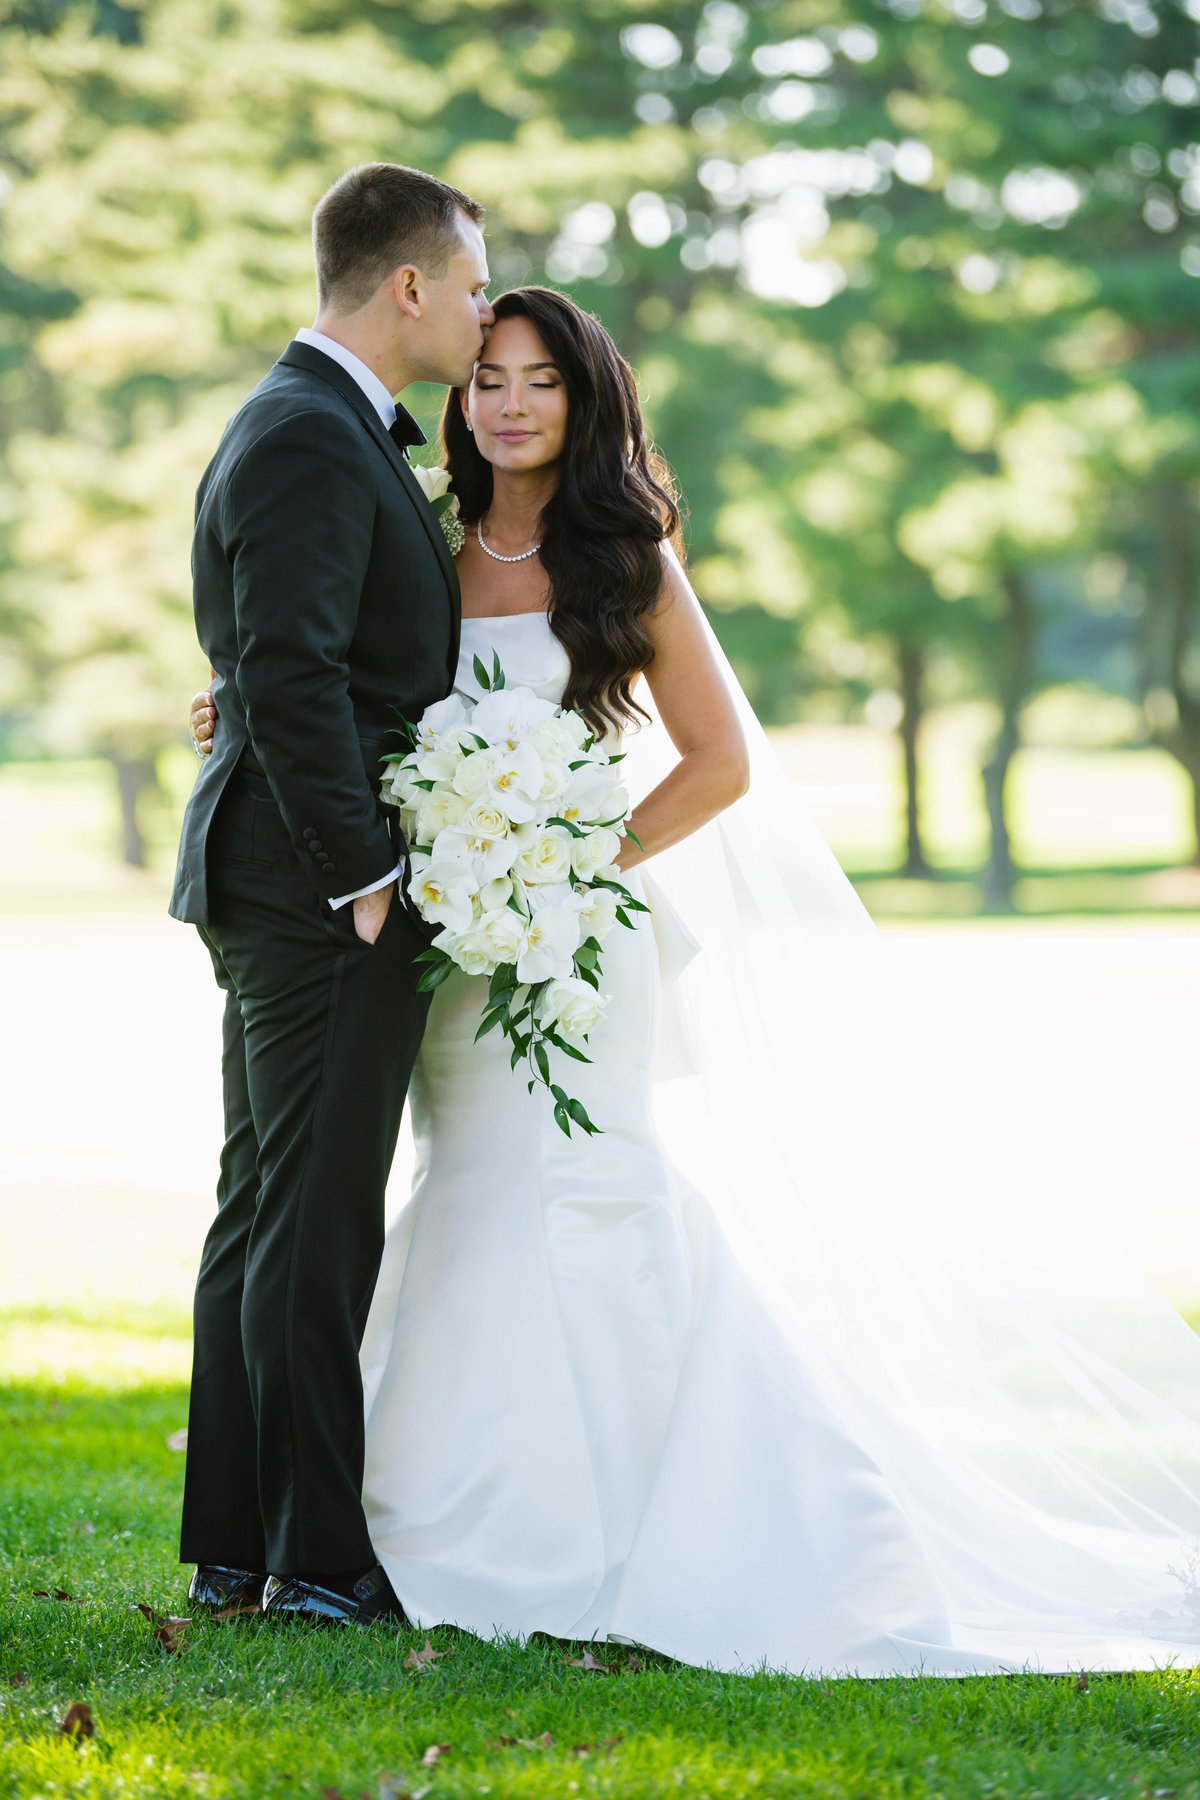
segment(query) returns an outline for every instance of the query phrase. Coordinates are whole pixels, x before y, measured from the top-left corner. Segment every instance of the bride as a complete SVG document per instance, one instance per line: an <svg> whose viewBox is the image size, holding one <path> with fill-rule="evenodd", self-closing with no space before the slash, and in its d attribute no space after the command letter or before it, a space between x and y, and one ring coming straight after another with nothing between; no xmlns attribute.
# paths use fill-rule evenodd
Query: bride
<svg viewBox="0 0 1200 1800"><path fill-rule="evenodd" d="M528 1095L498 1033L475 1043L483 982L457 972L435 992L411 1093L416 1178L390 1231L362 1350L367 1434L364 1498L374 1548L409 1616L417 1625L631 1641L698 1665L868 1675L1200 1665L1195 1545L1200 1541L1200 1346L1166 1303L1088 1232L1081 1243L1069 1196L1040 1192L1027 1164L961 1132L939 1175L929 1120L887 1039L888 983L864 912L775 764L672 549L678 513L646 445L632 374L599 324L559 293L529 287L504 295L470 388L449 395L442 435L467 534L458 562L464 612L456 691L476 700L475 658L623 738L638 804L619 861L652 913L606 939L603 984L612 1001L570 1083L603 1134L563 1138L542 1089ZM211 694L193 702L193 733L206 748L214 723ZM917 1089L954 1073L919 1069Z"/></svg>

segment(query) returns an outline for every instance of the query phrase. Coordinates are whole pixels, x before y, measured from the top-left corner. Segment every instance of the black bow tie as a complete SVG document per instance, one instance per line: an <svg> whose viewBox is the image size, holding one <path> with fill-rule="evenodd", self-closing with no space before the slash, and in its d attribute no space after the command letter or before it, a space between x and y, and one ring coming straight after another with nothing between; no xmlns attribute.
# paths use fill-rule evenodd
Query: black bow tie
<svg viewBox="0 0 1200 1800"><path fill-rule="evenodd" d="M425 436L410 415L402 408L397 408L396 418L388 428L389 434L402 453L409 448L421 445L426 442Z"/></svg>

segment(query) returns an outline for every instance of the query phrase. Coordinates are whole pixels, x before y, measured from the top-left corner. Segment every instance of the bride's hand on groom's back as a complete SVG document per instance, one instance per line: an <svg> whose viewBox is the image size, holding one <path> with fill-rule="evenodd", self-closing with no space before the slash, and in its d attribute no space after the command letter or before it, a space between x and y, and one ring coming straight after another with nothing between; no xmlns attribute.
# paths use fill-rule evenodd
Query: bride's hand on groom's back
<svg viewBox="0 0 1200 1800"><path fill-rule="evenodd" d="M211 689L196 693L190 704L189 724L193 745L199 755L210 755L212 750L212 739L216 721L216 713Z"/></svg>

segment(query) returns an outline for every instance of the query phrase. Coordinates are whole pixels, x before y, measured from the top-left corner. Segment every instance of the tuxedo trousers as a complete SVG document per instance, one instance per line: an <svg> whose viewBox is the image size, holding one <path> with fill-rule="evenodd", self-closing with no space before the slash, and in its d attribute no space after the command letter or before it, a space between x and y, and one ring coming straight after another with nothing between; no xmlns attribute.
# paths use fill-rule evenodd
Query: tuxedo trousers
<svg viewBox="0 0 1200 1800"><path fill-rule="evenodd" d="M375 1562L361 1503L364 1433L359 1351L383 1245L385 1187L430 997L417 993L415 957L429 942L395 894L374 946L356 937L350 903L334 912L308 879L263 776L239 768L219 804L208 841L209 922L199 927L225 998L223 1055L225 1130L216 1215L202 1254L194 1311L195 1339L180 1559L289 1574L349 1572Z"/></svg>

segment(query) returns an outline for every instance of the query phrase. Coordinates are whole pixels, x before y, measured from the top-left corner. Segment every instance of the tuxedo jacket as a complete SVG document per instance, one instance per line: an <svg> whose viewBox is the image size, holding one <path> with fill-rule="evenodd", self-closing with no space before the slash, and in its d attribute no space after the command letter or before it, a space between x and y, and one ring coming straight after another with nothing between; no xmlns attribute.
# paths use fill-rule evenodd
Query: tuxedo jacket
<svg viewBox="0 0 1200 1800"><path fill-rule="evenodd" d="M192 562L196 631L213 668L217 727L185 813L171 914L190 923L208 923L207 841L219 798L237 764L251 752L265 774L300 860L325 901L383 878L399 859L378 793L381 754L401 746L389 736L396 706L412 719L451 690L458 656L460 604L456 571L440 524L397 445L352 377L318 349L294 341L230 421L198 488Z"/></svg>

